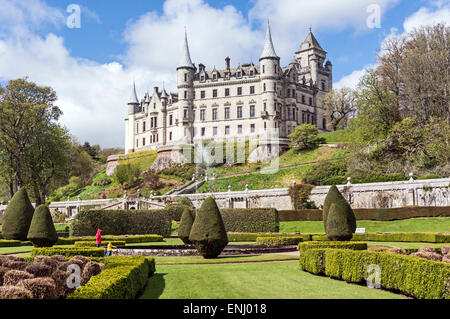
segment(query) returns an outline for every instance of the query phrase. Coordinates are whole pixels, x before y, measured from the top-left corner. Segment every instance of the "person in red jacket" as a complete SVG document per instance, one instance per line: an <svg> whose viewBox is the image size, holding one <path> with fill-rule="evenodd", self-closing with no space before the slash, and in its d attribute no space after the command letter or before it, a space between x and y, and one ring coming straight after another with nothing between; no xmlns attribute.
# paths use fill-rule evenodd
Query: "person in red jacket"
<svg viewBox="0 0 450 319"><path fill-rule="evenodd" d="M97 248L100 247L101 243L101 234L102 230L100 229L98 229L96 235L96 246Z"/></svg>

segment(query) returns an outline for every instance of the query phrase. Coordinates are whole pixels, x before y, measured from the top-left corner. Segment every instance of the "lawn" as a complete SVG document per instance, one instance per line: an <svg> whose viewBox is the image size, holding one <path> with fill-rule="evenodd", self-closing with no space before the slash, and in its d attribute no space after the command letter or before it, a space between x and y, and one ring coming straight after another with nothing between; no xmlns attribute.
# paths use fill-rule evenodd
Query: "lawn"
<svg viewBox="0 0 450 319"><path fill-rule="evenodd" d="M439 217L433 218L429 217L427 218L414 218L402 220L390 221L369 221L363 220L357 221L357 227L362 228L366 228L366 232L450 232L450 217ZM293 221L291 222L280 222L280 232L323 233L324 233L323 222L321 221Z"/></svg>
<svg viewBox="0 0 450 319"><path fill-rule="evenodd" d="M141 298L150 299L290 299L398 299L406 297L388 292L357 285L350 284L325 277L317 276L299 270L298 260L290 262L270 262L239 264L206 264L184 265L162 265L157 263L157 272L150 278L147 286Z"/></svg>

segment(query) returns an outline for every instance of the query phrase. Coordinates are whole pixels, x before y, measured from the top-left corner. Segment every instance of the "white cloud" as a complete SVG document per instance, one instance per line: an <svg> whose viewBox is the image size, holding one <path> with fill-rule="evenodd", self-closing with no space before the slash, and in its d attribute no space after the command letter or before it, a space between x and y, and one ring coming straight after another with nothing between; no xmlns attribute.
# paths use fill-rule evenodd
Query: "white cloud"
<svg viewBox="0 0 450 319"><path fill-rule="evenodd" d="M374 67L374 65L367 65L361 70L356 70L351 73L347 75L342 77L339 81L333 84L333 88L336 89L340 89L346 87L353 89L356 89L357 86L361 77L365 74L366 70L368 70Z"/></svg>

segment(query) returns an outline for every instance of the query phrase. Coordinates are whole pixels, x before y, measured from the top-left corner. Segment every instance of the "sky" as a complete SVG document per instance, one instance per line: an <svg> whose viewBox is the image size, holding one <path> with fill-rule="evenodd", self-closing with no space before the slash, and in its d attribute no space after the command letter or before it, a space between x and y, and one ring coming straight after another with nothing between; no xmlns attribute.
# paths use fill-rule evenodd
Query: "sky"
<svg viewBox="0 0 450 319"><path fill-rule="evenodd" d="M53 87L58 96L57 104L63 111L61 122L82 143L86 141L106 147L124 147L124 122L134 80L140 99L146 91L152 92L156 85L176 93L176 68L180 57L185 29L188 35L191 57L196 65L203 63L207 69L224 68L226 55L230 57L232 67L249 62L257 64L263 47L267 20L269 19L275 48L283 66L288 64L311 28L322 47L328 52L328 59L332 62L334 88L355 87L364 71L376 65L376 57L384 41L389 37L404 34L421 25L450 22L450 0L248 0L126 0L0 0L0 83L5 86L8 80L26 77L37 84Z"/></svg>

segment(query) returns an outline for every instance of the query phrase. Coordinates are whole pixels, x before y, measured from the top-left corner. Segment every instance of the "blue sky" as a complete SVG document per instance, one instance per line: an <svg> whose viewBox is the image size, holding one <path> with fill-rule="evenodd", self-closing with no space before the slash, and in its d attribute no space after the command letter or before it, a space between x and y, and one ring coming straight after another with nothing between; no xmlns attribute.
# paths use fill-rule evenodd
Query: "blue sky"
<svg viewBox="0 0 450 319"><path fill-rule="evenodd" d="M404 33L423 24L450 21L450 0L276 0L253 0L249 1L225 0L131 0L127 1L113 0L0 0L0 79L3 83L14 78L29 76L32 81L55 88L59 98L58 103L64 113L62 121L81 142L99 143L103 147L124 146L124 118L133 80L136 80L139 98L154 86L165 85L169 90L176 91L176 68L184 34L184 25L187 29L192 58L195 64L203 63L210 69L223 67L225 56L230 55L232 66L252 61L257 63L263 45L266 20L270 20L274 45L283 65L287 65L306 35L310 26L333 64L335 87L355 86L364 69L376 64L376 55L386 37ZM71 3L81 6L81 28L67 28L66 21L69 14L66 10ZM366 21L369 15L366 8L375 3L380 11L380 28L368 28Z"/></svg>

